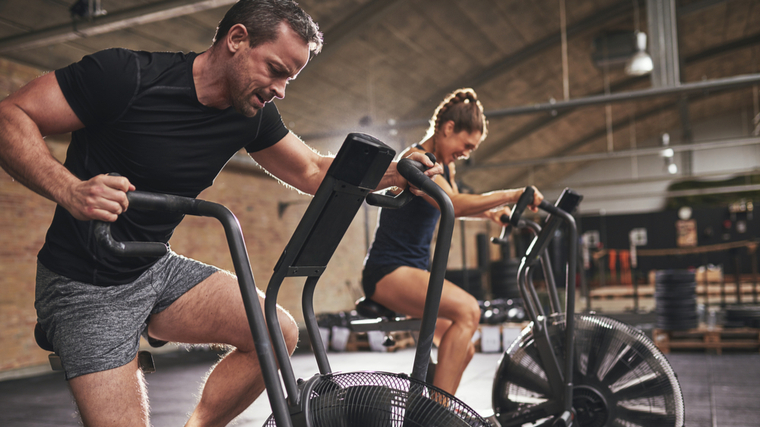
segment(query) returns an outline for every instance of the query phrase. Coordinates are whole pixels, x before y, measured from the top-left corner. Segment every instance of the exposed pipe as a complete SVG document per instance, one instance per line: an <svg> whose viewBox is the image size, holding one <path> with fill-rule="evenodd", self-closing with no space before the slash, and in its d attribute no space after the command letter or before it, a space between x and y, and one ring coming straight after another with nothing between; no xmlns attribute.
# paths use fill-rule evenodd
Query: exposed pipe
<svg viewBox="0 0 760 427"><path fill-rule="evenodd" d="M754 184L750 185L741 185L720 187L686 190L664 191L659 191L636 193L626 193L624 199L637 199L659 197L669 198L719 194L725 194L754 191L760 191L760 184ZM608 195L590 196L584 196L584 201L616 200L620 199L620 194L606 194Z"/></svg>
<svg viewBox="0 0 760 427"><path fill-rule="evenodd" d="M671 175L652 176L630 179L623 179L599 181L574 182L570 185L576 190L594 188L601 188L635 184L650 183L671 182L681 178L675 178ZM722 178L727 176L736 177L745 177L760 174L760 168L749 168L751 169L715 171L693 174L687 178L691 180L696 179ZM541 188L547 193L555 193L559 194L567 185L556 186Z"/></svg>
<svg viewBox="0 0 760 427"><path fill-rule="evenodd" d="M651 155L659 155L664 147L650 147L637 149L563 156L544 158L537 158L495 163L483 163L470 166L463 165L459 167L465 171L484 169L522 167L555 163L563 163L578 162ZM726 148L760 144L760 137L742 138L724 140L719 140L681 145L668 146L675 152L683 152L714 149L722 149Z"/></svg>
<svg viewBox="0 0 760 427"><path fill-rule="evenodd" d="M553 103L547 103L493 110L486 112L486 116L490 118L519 115L562 110L608 103L628 102L635 100L673 95L680 95L718 90L734 89L760 83L760 74L749 74L725 78L708 80L690 83L684 83L678 86L668 87L651 88L634 91L624 92L607 95L599 95Z"/></svg>
<svg viewBox="0 0 760 427"><path fill-rule="evenodd" d="M760 83L760 73L703 81L691 83L684 83L678 86L671 87L651 88L617 93L596 95L564 101L553 102L485 111L485 115L490 119L501 117L522 115L565 110L602 104L627 102L642 99L678 95L706 93L713 91L731 90ZM380 125L363 128L363 132L385 132L395 129L405 129L428 125L428 119L416 119L396 122L394 124ZM334 137L341 137L355 129L340 129L329 131L302 135L303 140L310 140Z"/></svg>

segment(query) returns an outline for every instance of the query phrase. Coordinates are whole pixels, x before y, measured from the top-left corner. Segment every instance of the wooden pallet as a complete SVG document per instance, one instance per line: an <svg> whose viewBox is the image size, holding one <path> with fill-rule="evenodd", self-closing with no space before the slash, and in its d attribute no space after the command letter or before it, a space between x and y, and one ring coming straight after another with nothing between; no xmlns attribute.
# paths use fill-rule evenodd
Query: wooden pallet
<svg viewBox="0 0 760 427"><path fill-rule="evenodd" d="M590 290L590 297L593 299L627 299L633 297L633 286L624 286L612 285ZM654 285L639 285L637 288L638 298L651 298L654 294Z"/></svg>
<svg viewBox="0 0 760 427"><path fill-rule="evenodd" d="M735 300L736 290L736 283L714 284L705 285L698 283L696 287L695 293L697 297L701 297L708 296L709 299L714 301L724 295L731 300ZM590 297L595 300L616 299L626 299L633 298L633 286L624 285L611 285L600 288L590 290ZM743 300L748 301L752 300L755 292L760 292L760 284L756 285L753 283L741 283L739 290ZM655 285L638 285L637 292L639 298L654 298Z"/></svg>
<svg viewBox="0 0 760 427"><path fill-rule="evenodd" d="M720 355L724 349L760 349L760 328L708 328L703 326L698 328L680 331L674 331L659 329L654 329L652 335L654 342L663 353L668 354L671 350L688 349L701 349L713 351Z"/></svg>

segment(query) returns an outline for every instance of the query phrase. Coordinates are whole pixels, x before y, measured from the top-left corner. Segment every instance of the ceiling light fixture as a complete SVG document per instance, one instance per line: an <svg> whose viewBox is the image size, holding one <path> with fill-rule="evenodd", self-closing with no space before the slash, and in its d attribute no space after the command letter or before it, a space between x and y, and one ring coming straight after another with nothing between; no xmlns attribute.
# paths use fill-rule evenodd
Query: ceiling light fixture
<svg viewBox="0 0 760 427"><path fill-rule="evenodd" d="M664 158L665 165L668 173L672 175L678 173L678 168L674 160L674 150L669 147L670 141L670 137L668 133L663 133L661 137L662 145L667 147L660 152L660 156Z"/></svg>
<svg viewBox="0 0 760 427"><path fill-rule="evenodd" d="M639 76L649 74L653 69L653 62L651 56L646 52L647 36L644 32L636 32L635 35L636 48L637 50L635 54L628 59L625 66L625 73L632 76Z"/></svg>

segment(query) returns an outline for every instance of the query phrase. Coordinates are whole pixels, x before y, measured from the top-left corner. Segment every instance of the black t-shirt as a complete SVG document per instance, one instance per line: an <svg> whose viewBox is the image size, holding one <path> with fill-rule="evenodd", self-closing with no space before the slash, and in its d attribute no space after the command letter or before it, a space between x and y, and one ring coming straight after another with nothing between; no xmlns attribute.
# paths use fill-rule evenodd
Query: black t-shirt
<svg viewBox="0 0 760 427"><path fill-rule="evenodd" d="M138 52L122 49L109 49L83 58L80 62L56 71L56 78L67 101L85 127L73 133L64 165L78 178L85 180L99 174L115 172L128 178L138 190L194 197L210 185L228 160L242 148L254 152L274 145L288 133L274 104L270 103L254 117L248 118L230 108L223 110L205 107L198 101L192 75L192 64L198 54ZM58 206L38 258L50 270L73 279L101 286L107 286L131 282L155 262L156 258L133 258L113 257L96 246L91 230L92 221L77 221L64 209ZM181 215L152 212L148 213L129 208L112 226L112 234L119 241L155 241L168 242L175 228L182 219Z"/></svg>

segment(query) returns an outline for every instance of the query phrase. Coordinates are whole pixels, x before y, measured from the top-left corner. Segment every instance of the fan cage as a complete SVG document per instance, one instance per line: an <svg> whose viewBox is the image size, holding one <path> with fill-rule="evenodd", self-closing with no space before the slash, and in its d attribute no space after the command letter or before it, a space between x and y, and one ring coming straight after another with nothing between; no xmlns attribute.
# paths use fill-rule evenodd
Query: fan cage
<svg viewBox="0 0 760 427"><path fill-rule="evenodd" d="M586 386L599 392L606 405L610 404L609 413L621 417L608 425L645 426L663 425L684 426L684 406L682 393L677 378L665 356L643 332L619 321L598 315L576 315L575 328L574 375L573 380L575 387ZM551 392L546 374L536 351L532 333L531 324L526 327L518 338L506 350L494 388L493 404L497 412L524 410L541 403L550 400ZM549 333L557 356L562 357L564 353L565 314L554 314L548 320Z"/></svg>
<svg viewBox="0 0 760 427"><path fill-rule="evenodd" d="M403 374L369 371L365 372L336 373L314 377L304 384L302 394L309 397L302 400L302 408L306 416L307 426L314 427L446 427L493 427L490 423L466 404L449 393ZM264 425L268 427L277 425L271 415Z"/></svg>

